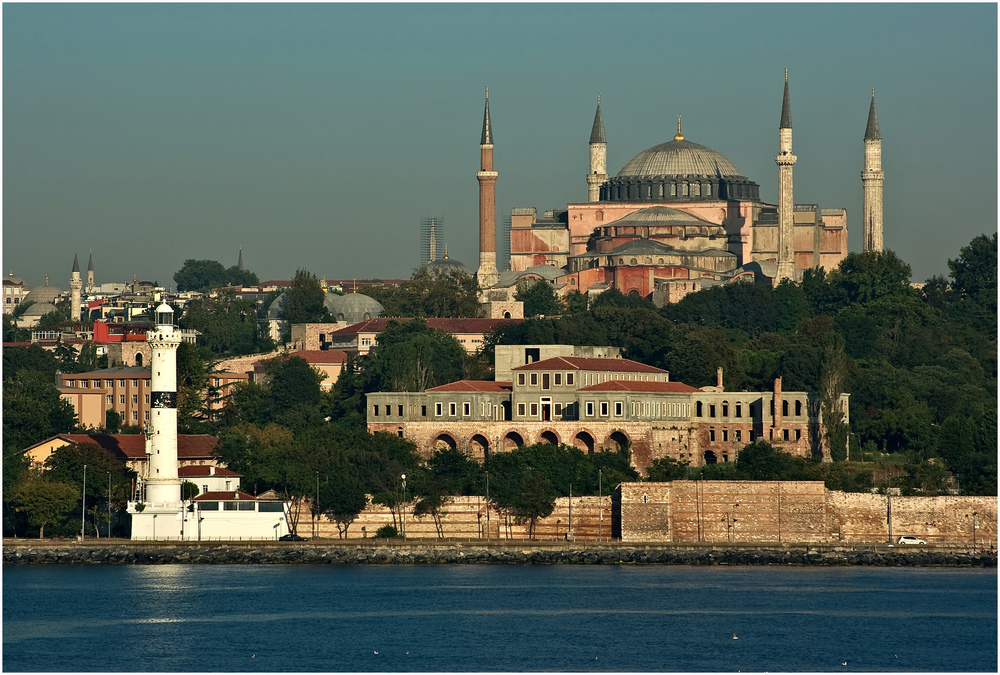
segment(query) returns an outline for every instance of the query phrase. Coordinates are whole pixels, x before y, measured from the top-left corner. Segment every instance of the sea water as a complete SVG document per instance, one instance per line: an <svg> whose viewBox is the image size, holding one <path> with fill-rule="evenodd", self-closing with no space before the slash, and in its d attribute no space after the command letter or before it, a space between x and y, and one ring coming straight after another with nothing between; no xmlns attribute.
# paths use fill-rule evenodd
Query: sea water
<svg viewBox="0 0 1000 675"><path fill-rule="evenodd" d="M997 578L995 570L908 568L807 568L646 566L344 565L5 566L3 568L3 670L8 671L927 671L997 671Z"/></svg>

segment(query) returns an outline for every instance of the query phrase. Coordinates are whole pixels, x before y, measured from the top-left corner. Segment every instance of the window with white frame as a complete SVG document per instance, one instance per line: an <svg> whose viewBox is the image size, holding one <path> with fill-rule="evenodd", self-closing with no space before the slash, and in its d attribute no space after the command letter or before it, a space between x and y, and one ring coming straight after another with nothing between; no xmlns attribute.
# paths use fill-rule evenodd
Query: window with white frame
<svg viewBox="0 0 1000 675"><path fill-rule="evenodd" d="M621 402L615 402L615 416L619 417L622 416L623 412L623 403Z"/></svg>
<svg viewBox="0 0 1000 675"><path fill-rule="evenodd" d="M443 412L443 404L439 402L435 404L435 416L442 416Z"/></svg>
<svg viewBox="0 0 1000 675"><path fill-rule="evenodd" d="M471 404L468 402L463 402L463 416L470 416L471 414Z"/></svg>
<svg viewBox="0 0 1000 675"><path fill-rule="evenodd" d="M586 403L586 416L590 417L594 417L594 404L591 400Z"/></svg>
<svg viewBox="0 0 1000 675"><path fill-rule="evenodd" d="M600 412L601 416L608 416L609 412L609 406L608 402L600 402Z"/></svg>

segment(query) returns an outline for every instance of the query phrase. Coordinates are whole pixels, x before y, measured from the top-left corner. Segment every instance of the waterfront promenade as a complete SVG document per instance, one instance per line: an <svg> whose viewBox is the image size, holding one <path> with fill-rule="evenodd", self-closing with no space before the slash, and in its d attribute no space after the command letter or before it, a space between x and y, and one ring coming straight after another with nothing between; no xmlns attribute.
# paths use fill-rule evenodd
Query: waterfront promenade
<svg viewBox="0 0 1000 675"><path fill-rule="evenodd" d="M544 541L426 540L315 540L304 542L248 541L212 542L136 542L114 539L80 541L5 539L3 543L3 564L315 564L320 563L365 564L659 564L690 565L824 565L996 567L996 555L947 546L891 547L884 544L846 546L802 544L786 544L766 547L721 542L680 545Z"/></svg>

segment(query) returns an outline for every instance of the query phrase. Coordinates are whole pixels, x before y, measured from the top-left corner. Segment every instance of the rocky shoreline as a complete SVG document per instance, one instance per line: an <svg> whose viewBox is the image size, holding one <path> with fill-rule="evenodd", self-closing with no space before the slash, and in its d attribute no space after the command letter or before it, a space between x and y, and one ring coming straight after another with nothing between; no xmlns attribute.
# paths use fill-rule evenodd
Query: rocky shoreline
<svg viewBox="0 0 1000 675"><path fill-rule="evenodd" d="M918 551L801 548L775 549L628 547L555 547L414 545L356 546L291 545L287 546L223 545L108 545L102 546L58 545L36 546L22 544L3 547L3 564L37 564L544 564L771 565L857 566L895 567L900 566L997 567L997 558L987 553L973 555L967 552L922 550Z"/></svg>

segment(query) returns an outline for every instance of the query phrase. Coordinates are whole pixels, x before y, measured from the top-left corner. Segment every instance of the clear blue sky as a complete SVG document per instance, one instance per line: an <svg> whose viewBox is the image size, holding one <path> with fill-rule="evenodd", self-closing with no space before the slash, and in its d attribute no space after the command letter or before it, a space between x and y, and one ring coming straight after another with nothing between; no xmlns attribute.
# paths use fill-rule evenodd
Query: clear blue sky
<svg viewBox="0 0 1000 675"><path fill-rule="evenodd" d="M996 4L602 5L193 4L159 5L3 4L3 266L35 285L48 273L53 284L66 288L75 250L83 268L92 249L99 282L143 278L169 285L185 258L215 259L232 266L242 245L245 264L263 279L291 277L298 266L330 278L408 277L417 263L419 220L428 214L444 217L450 255L476 268L478 253L478 160L484 87L489 85L496 146L498 222L514 207L558 208L586 198L587 144L599 92L606 126L610 174L643 149L671 139L680 113L687 139L719 150L760 187L763 201L777 200L775 163L784 66L789 68L794 136L796 202L847 208L851 250L861 249L862 143L871 91L875 87L885 162L885 244L912 265L915 281L947 272L946 261L975 235L997 230L997 8Z"/></svg>

